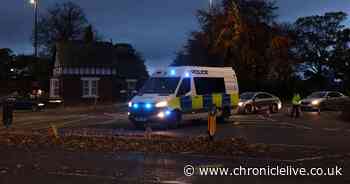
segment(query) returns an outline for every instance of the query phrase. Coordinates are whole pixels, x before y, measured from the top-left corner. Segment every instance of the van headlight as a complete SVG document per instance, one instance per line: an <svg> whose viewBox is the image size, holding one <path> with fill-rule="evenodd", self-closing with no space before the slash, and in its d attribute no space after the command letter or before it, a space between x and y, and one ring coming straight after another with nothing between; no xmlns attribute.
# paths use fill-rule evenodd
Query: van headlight
<svg viewBox="0 0 350 184"><path fill-rule="evenodd" d="M168 102L166 101L162 101L155 104L157 105L154 105L158 108L164 107L168 106Z"/></svg>
<svg viewBox="0 0 350 184"><path fill-rule="evenodd" d="M239 102L238 105L240 107L241 107L245 104L243 102Z"/></svg>
<svg viewBox="0 0 350 184"><path fill-rule="evenodd" d="M38 106L41 107L45 106L46 105L42 103L38 103Z"/></svg>
<svg viewBox="0 0 350 184"><path fill-rule="evenodd" d="M130 107L132 107L132 102L129 102L128 105Z"/></svg>

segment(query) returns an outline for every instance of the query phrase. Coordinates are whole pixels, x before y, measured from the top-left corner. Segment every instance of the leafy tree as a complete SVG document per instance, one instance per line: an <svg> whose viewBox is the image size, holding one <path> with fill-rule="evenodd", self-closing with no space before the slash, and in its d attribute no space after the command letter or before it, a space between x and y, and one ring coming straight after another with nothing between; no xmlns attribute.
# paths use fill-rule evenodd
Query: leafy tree
<svg viewBox="0 0 350 184"><path fill-rule="evenodd" d="M198 19L201 26L201 30L192 34L183 51L179 53L173 65L191 65L214 66L229 66L235 69L240 80L256 86L261 82L267 80L286 80L292 77L293 69L292 65L294 61L290 51L291 45L293 44L291 30L274 22L276 16L275 11L277 8L273 1L249 0L224 0L221 6L216 7L210 11L199 10L198 15Z"/></svg>
<svg viewBox="0 0 350 184"><path fill-rule="evenodd" d="M66 41L79 40L83 38L84 32L87 26L89 25L84 12L78 5L71 2L64 2L58 5L58 3L48 9L46 13L43 15L41 17L38 24L38 43L41 48L46 54L53 55L54 44L59 41Z"/></svg>
<svg viewBox="0 0 350 184"><path fill-rule="evenodd" d="M340 43L338 43L340 34L345 27L343 22L347 17L346 13L342 12L330 12L320 16L318 15L299 18L295 23L296 34L296 43L294 51L298 58L304 62L302 69L304 72L305 77L309 78L319 84L319 88L325 87L327 83L327 79L331 74L332 71L330 66L332 58L336 55L339 59L339 53L344 52L342 51L338 50L342 48ZM337 54L333 55L336 50Z"/></svg>

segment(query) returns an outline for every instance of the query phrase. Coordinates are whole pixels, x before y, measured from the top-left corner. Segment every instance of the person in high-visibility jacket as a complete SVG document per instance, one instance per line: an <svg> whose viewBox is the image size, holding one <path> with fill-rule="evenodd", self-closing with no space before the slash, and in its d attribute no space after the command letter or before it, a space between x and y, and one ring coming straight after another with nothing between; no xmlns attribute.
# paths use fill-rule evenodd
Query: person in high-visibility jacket
<svg viewBox="0 0 350 184"><path fill-rule="evenodd" d="M293 104L291 116L292 117L298 118L300 115L300 104L301 98L299 94L294 94L294 95L292 99L292 106Z"/></svg>
<svg viewBox="0 0 350 184"><path fill-rule="evenodd" d="M209 113L208 120L208 131L209 139L212 140L213 140L216 133L216 122L217 124L216 120L217 116L216 118L216 109L212 109Z"/></svg>

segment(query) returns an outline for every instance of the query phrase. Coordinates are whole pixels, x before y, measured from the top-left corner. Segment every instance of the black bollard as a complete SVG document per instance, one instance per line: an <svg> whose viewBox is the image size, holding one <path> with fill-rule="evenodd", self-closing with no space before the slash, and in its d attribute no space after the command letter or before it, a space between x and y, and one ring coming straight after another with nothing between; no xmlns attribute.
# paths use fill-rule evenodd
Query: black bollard
<svg viewBox="0 0 350 184"><path fill-rule="evenodd" d="M11 101L7 100L6 100L3 106L3 123L6 128L9 128L11 126L13 119L13 115L14 105Z"/></svg>

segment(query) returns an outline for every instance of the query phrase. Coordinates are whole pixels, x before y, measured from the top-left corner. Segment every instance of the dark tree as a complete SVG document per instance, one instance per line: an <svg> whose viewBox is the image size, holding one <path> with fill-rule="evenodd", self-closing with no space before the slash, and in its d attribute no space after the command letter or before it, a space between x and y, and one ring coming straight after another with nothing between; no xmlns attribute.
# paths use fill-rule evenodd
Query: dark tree
<svg viewBox="0 0 350 184"><path fill-rule="evenodd" d="M2 49L0 49L0 80L3 79L8 79L11 66L11 64L13 60L14 55L12 51L10 49L6 48Z"/></svg>
<svg viewBox="0 0 350 184"><path fill-rule="evenodd" d="M340 32L345 28L343 23L347 16L344 12L332 12L319 16L311 16L299 18L295 23L296 33L297 33L296 38L295 53L304 63L303 68L305 76L313 80L319 84L319 88L325 87L327 83L327 79L332 73L330 65L335 49Z"/></svg>
<svg viewBox="0 0 350 184"><path fill-rule="evenodd" d="M348 92L350 92L350 29L345 29L337 33L337 42L331 57L332 58L330 62L331 68L332 69L336 72L336 77L342 80L345 87Z"/></svg>
<svg viewBox="0 0 350 184"><path fill-rule="evenodd" d="M117 56L118 64L118 73L123 77L137 78L146 79L148 78L148 73L145 65L145 61L141 55L141 54L136 51L130 44L125 44L121 43L119 44L115 44L116 56Z"/></svg>
<svg viewBox="0 0 350 184"><path fill-rule="evenodd" d="M94 33L92 29L92 26L90 25L85 29L84 36L84 40L86 43L90 43L94 41Z"/></svg>
<svg viewBox="0 0 350 184"><path fill-rule="evenodd" d="M84 12L80 7L72 2L65 2L60 4L56 4L48 9L46 13L42 15L38 24L38 43L41 49L44 53L52 56L55 43L59 41L65 41L80 40L83 38L86 27L89 25Z"/></svg>

